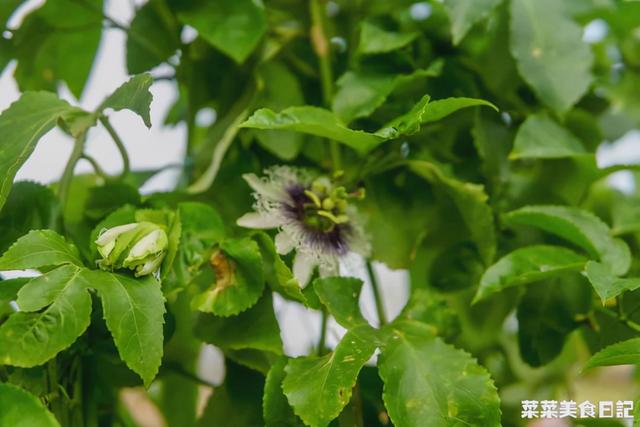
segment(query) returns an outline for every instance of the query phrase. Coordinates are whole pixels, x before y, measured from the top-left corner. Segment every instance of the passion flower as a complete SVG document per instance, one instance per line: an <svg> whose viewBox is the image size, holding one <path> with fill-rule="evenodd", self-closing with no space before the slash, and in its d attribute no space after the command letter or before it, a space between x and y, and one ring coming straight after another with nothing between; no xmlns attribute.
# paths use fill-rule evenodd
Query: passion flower
<svg viewBox="0 0 640 427"><path fill-rule="evenodd" d="M356 210L352 200L364 197L364 191L349 192L326 176L313 177L309 172L285 166L278 166L265 170L265 177L259 177L254 174L246 174L242 176L252 189L255 200L254 208L255 212L247 213L237 220L237 224L244 227L258 229L278 228L280 232L276 235L275 242L277 250L280 254L286 254L293 250L296 251L293 268L294 275L303 285L308 282L316 266L323 277L338 274L340 260L350 253L357 253L364 256L368 256L370 248Z"/></svg>
<svg viewBox="0 0 640 427"><path fill-rule="evenodd" d="M159 269L166 254L168 245L168 238L164 229L159 225L149 222L138 222L118 226L102 231L95 242L99 253L103 257L98 262L98 266L104 270L112 270L126 268L135 271L135 277L156 273Z"/></svg>

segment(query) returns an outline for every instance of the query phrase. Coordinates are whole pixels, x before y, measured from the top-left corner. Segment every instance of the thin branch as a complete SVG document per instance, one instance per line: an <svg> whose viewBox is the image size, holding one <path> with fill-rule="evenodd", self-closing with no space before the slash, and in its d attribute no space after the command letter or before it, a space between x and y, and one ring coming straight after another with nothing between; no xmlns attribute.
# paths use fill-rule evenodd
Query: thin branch
<svg viewBox="0 0 640 427"><path fill-rule="evenodd" d="M111 137L118 149L121 155L123 163L123 170L120 176L122 178L129 174L130 170L130 163L127 151L123 142L120 138L115 130L111 125L107 117L101 115L100 121L107 131Z"/></svg>
<svg viewBox="0 0 640 427"><path fill-rule="evenodd" d="M376 275L371 262L367 260L366 266L369 278L371 283L377 312L380 326L384 326L387 322L387 318L384 309L382 296L379 287Z"/></svg>

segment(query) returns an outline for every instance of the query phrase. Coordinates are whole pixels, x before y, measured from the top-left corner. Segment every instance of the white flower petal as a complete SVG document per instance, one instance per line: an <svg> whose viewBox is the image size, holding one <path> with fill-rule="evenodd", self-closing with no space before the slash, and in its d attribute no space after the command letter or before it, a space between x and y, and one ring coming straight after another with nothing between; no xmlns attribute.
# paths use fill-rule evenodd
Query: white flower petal
<svg viewBox="0 0 640 427"><path fill-rule="evenodd" d="M287 200L287 194L284 188L267 181L260 178L254 174L245 174L242 176L249 185L253 190L264 197L273 201L281 202Z"/></svg>
<svg viewBox="0 0 640 427"><path fill-rule="evenodd" d="M250 212L237 219L236 224L242 227L248 228L259 229L270 229L275 228L281 225L280 222L281 222L277 217L269 215L264 215L254 212Z"/></svg>
<svg viewBox="0 0 640 427"><path fill-rule="evenodd" d="M290 237L287 232L281 231L276 235L275 239L275 243L276 249L279 254L287 254L293 250L295 246L295 240Z"/></svg>
<svg viewBox="0 0 640 427"><path fill-rule="evenodd" d="M329 260L325 263L320 264L319 269L319 273L321 277L330 277L339 275L339 262L337 258L332 258L334 259Z"/></svg>
<svg viewBox="0 0 640 427"><path fill-rule="evenodd" d="M317 261L313 258L307 255L301 253L297 253L293 265L293 274L303 288L309 281L312 275L313 271L317 264Z"/></svg>

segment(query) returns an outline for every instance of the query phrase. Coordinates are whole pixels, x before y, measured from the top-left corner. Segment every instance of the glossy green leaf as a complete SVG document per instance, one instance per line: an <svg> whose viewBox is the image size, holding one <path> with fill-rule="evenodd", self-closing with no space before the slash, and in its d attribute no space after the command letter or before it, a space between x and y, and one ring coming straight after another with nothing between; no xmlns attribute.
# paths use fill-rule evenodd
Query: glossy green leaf
<svg viewBox="0 0 640 427"><path fill-rule="evenodd" d="M91 285L85 270L76 266L66 265L33 279L23 286L18 293L17 303L21 311L11 315L7 321L0 326L0 364L24 367L31 367L43 364L61 351L69 347L90 326L91 300L87 287Z"/></svg>
<svg viewBox="0 0 640 427"><path fill-rule="evenodd" d="M469 231L471 239L475 244L485 264L491 263L496 252L496 235L492 210L488 203L488 197L482 185L467 182L463 182L447 176L435 164L422 161L411 161L410 168L416 173L431 182L442 187L451 199L459 211L465 225Z"/></svg>
<svg viewBox="0 0 640 427"><path fill-rule="evenodd" d="M606 366L630 364L640 364L640 338L634 338L611 345L605 348L591 357L587 362L585 366L585 369L601 366Z"/></svg>
<svg viewBox="0 0 640 427"><path fill-rule="evenodd" d="M578 208L561 206L526 206L505 215L505 222L510 225L524 225L536 227L565 239L582 248L591 255L598 258L611 269L614 274L621 275L628 271L631 260L628 246L621 240L612 238L608 226L596 216L589 212Z"/></svg>
<svg viewBox="0 0 640 427"><path fill-rule="evenodd" d="M383 398L390 418L394 425L401 427L421 426L446 427L455 425L496 426L500 425L500 401L494 385L486 369L481 366L468 354L445 343L433 334L433 329L426 325L413 321L402 321L393 325L393 334L387 345L383 349L378 362L380 376L384 382Z"/></svg>
<svg viewBox="0 0 640 427"><path fill-rule="evenodd" d="M510 50L516 61L519 73L537 94L541 102L553 109L557 113L562 114L571 108L587 90L592 81L591 68L593 59L590 48L582 39L583 29L564 14L563 3L555 0L513 0L511 4L511 43Z"/></svg>
<svg viewBox="0 0 640 427"><path fill-rule="evenodd" d="M358 52L365 55L387 53L399 49L409 44L416 39L419 34L415 32L402 33L387 31L369 22L363 22L360 29L360 36L358 46Z"/></svg>
<svg viewBox="0 0 640 427"><path fill-rule="evenodd" d="M258 110L241 125L241 127L248 128L272 130L290 130L318 136L338 141L352 148L361 153L366 153L384 141L384 137L362 131L350 129L331 112L321 108L309 106L289 107L279 113L264 108Z"/></svg>
<svg viewBox="0 0 640 427"><path fill-rule="evenodd" d="M37 397L18 387L7 383L0 383L0 426L25 427L60 427L60 425L54 416L43 404Z"/></svg>
<svg viewBox="0 0 640 427"><path fill-rule="evenodd" d="M530 158L534 159L538 158L543 159L572 157L587 154L581 142L570 132L558 124L548 116L543 114L530 115L520 127L516 136L515 143L512 151L509 155L510 159L526 159Z"/></svg>
<svg viewBox="0 0 640 427"><path fill-rule="evenodd" d="M295 415L284 394L282 388L282 383L285 377L285 368L287 364L287 358L281 356L273 365L266 376L263 397L263 415L265 427L295 427L303 425L299 418Z"/></svg>
<svg viewBox="0 0 640 427"><path fill-rule="evenodd" d="M34 230L19 239L0 257L0 270L11 270L32 269L47 266L57 265L69 263L78 266L83 265L76 247L66 241L64 237L51 230Z"/></svg>
<svg viewBox="0 0 640 427"><path fill-rule="evenodd" d="M240 350L245 349L253 349L266 351L276 354L282 354L282 341L280 335L280 330L274 312L272 298L270 293L266 293L259 302L249 309L235 316L227 317L220 317L208 314L204 314L199 317L195 327L195 333L198 338L208 343L213 344L222 349Z"/></svg>
<svg viewBox="0 0 640 427"><path fill-rule="evenodd" d="M330 421L336 418L349 401L359 372L368 359L372 356L378 344L376 337L376 331L368 325L363 325L349 330L339 343L334 352L321 357L315 356L305 356L296 358L289 361L285 369L286 375L282 387L286 396L294 411L306 424L312 427L324 427L329 425Z"/></svg>
<svg viewBox="0 0 640 427"><path fill-rule="evenodd" d="M64 115L79 110L71 106L66 102L57 98L54 94L45 92L26 92L7 109L0 114L0 133L3 137L3 143L0 149L0 209L1 209L10 191L15 175L34 150L39 139L51 130Z"/></svg>
<svg viewBox="0 0 640 427"><path fill-rule="evenodd" d="M473 25L487 17L496 6L500 4L502 0L476 0L472 1L462 0L446 0L443 4L451 22L451 31L454 44L459 44Z"/></svg>
<svg viewBox="0 0 640 427"><path fill-rule="evenodd" d="M142 378L147 387L156 375L160 366L163 352L163 329L165 309L165 301L159 283L151 276L137 279L127 276L100 271L91 271L88 275L91 286L97 290L101 299L104 317L108 328L112 335L121 359L135 372Z"/></svg>
<svg viewBox="0 0 640 427"><path fill-rule="evenodd" d="M486 106L498 111L497 107L485 100L470 98L447 98L429 102L430 98L426 95L410 112L393 120L385 125L377 134L383 135L388 138L394 138L404 134L412 134L418 131L421 125L433 122L440 120L461 109L477 106Z"/></svg>
<svg viewBox="0 0 640 427"><path fill-rule="evenodd" d="M232 58L239 63L243 63L256 47L267 28L264 7L261 2L250 0L223 0L215 3L207 2L201 2L194 8L179 13L179 17L182 22L195 28L206 41Z"/></svg>
<svg viewBox="0 0 640 427"><path fill-rule="evenodd" d="M508 287L524 285L533 282L560 275L569 272L581 270L587 262L586 258L568 249L562 247L543 245L537 245L517 249L503 257L490 267L489 267L482 277L473 302L479 301Z"/></svg>
<svg viewBox="0 0 640 427"><path fill-rule="evenodd" d="M58 0L54 2L45 2L42 7L37 8L27 15L13 36L15 56L18 62L14 75L19 87L22 91L33 90L43 90L56 91L58 83L63 81L78 100L81 96L92 68L102 33L102 17L100 11L104 8L103 0L88 0L81 2L70 0Z"/></svg>
<svg viewBox="0 0 640 427"><path fill-rule="evenodd" d="M98 110L112 109L116 111L127 109L137 114L141 117L148 128L151 128L150 108L153 98L150 89L153 82L153 77L149 74L140 74L133 77L114 91L110 96L106 98L100 106Z"/></svg>
<svg viewBox="0 0 640 427"><path fill-rule="evenodd" d="M228 316L235 315L253 306L259 299L264 288L264 275L260 250L256 242L248 238L225 240L220 245L220 252L212 256L216 278L214 283L209 284L208 288L194 298L191 306L201 311L215 314L219 316Z"/></svg>
<svg viewBox="0 0 640 427"><path fill-rule="evenodd" d="M600 297L604 304L608 299L616 297L626 291L631 291L640 288L640 278L620 278L612 274L609 268L598 262L591 261L586 264L584 273L594 288L596 292Z"/></svg>
<svg viewBox="0 0 640 427"><path fill-rule="evenodd" d="M333 100L332 109L340 119L347 123L359 118L368 116L381 106L393 91L400 86L417 80L435 76L439 73L441 62L436 62L434 66L425 69L421 69L409 74L396 75L373 72L366 72L348 71L339 78L337 82L338 89Z"/></svg>
<svg viewBox="0 0 640 427"><path fill-rule="evenodd" d="M368 324L360 311L359 302L359 298L363 283L360 279L349 277L328 277L315 280L313 284L314 290L322 303L341 326L349 328Z"/></svg>
<svg viewBox="0 0 640 427"><path fill-rule="evenodd" d="M253 237L258 244L262 255L265 279L271 290L280 294L286 298L303 303L307 302L299 282L293 275L291 270L282 259L276 250L273 240L265 232L258 232Z"/></svg>
<svg viewBox="0 0 640 427"><path fill-rule="evenodd" d="M127 34L126 51L126 62L129 73L133 74L147 71L167 60L180 47L178 24L174 15L164 0L153 0L143 5L136 13L131 23Z"/></svg>

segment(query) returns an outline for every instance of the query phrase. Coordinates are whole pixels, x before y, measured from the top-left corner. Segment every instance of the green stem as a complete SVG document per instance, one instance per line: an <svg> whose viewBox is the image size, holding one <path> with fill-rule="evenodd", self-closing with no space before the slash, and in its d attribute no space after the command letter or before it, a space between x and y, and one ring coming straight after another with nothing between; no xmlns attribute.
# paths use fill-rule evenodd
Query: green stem
<svg viewBox="0 0 640 427"><path fill-rule="evenodd" d="M60 394L57 371L57 361L55 357L47 362L47 387L48 391L47 395L50 409L60 424L65 426L68 425L67 412Z"/></svg>
<svg viewBox="0 0 640 427"><path fill-rule="evenodd" d="M130 170L130 163L127 151L123 142L115 130L110 123L107 117L103 116L100 117L100 121L111 137L118 149L122 158L123 164L123 170L119 177L122 178L129 174Z"/></svg>
<svg viewBox="0 0 640 427"><path fill-rule="evenodd" d="M626 316L622 317L616 313L608 309L604 308L600 308L597 310L601 313L618 320L626 326L631 329L635 331L640 332L640 324L627 318Z"/></svg>
<svg viewBox="0 0 640 427"><path fill-rule="evenodd" d="M173 363L167 363L163 365L163 369L179 375L184 378L194 382L200 385L202 385L213 388L217 387L213 384L182 368L179 364Z"/></svg>
<svg viewBox="0 0 640 427"><path fill-rule="evenodd" d="M327 311L323 307L322 312L321 323L321 328L319 340L316 351L318 356L322 356L324 353L326 345L326 340L328 320L328 315Z"/></svg>
<svg viewBox="0 0 640 427"><path fill-rule="evenodd" d="M82 157L83 153L86 134L83 133L75 140L73 149L64 170L58 186L58 195L61 201L62 208L63 212L68 200L69 191L73 176L75 167L80 158Z"/></svg>
<svg viewBox="0 0 640 427"><path fill-rule="evenodd" d="M207 191L213 183L220 169L222 162L227 151L234 139L240 129L240 125L246 118L250 110L246 109L240 113L226 130L213 152L211 162L206 171L191 185L185 190L189 194L198 194Z"/></svg>
<svg viewBox="0 0 640 427"><path fill-rule="evenodd" d="M90 163L96 174L105 180L105 181L109 181L113 179L113 178L104 171L99 164L96 159L85 153L83 153L81 157L81 159L85 160Z"/></svg>
<svg viewBox="0 0 640 427"><path fill-rule="evenodd" d="M384 309L381 292L378 283L371 261L367 261L366 266L369 278L371 283L378 317L380 326L387 324L387 320Z"/></svg>
<svg viewBox="0 0 640 427"><path fill-rule="evenodd" d="M364 427L363 410L363 406L362 399L359 382L356 382L356 385L354 386L352 400L355 422L355 427Z"/></svg>
<svg viewBox="0 0 640 427"><path fill-rule="evenodd" d="M325 8L325 2L321 0L311 0L310 11L312 24L310 32L311 42L319 62L320 74L324 107L329 107L332 101L334 88L333 85L333 73L331 63L331 56L330 43L326 35L325 23L326 19ZM330 140L330 152L334 170L340 170L342 166L340 148L337 141Z"/></svg>

